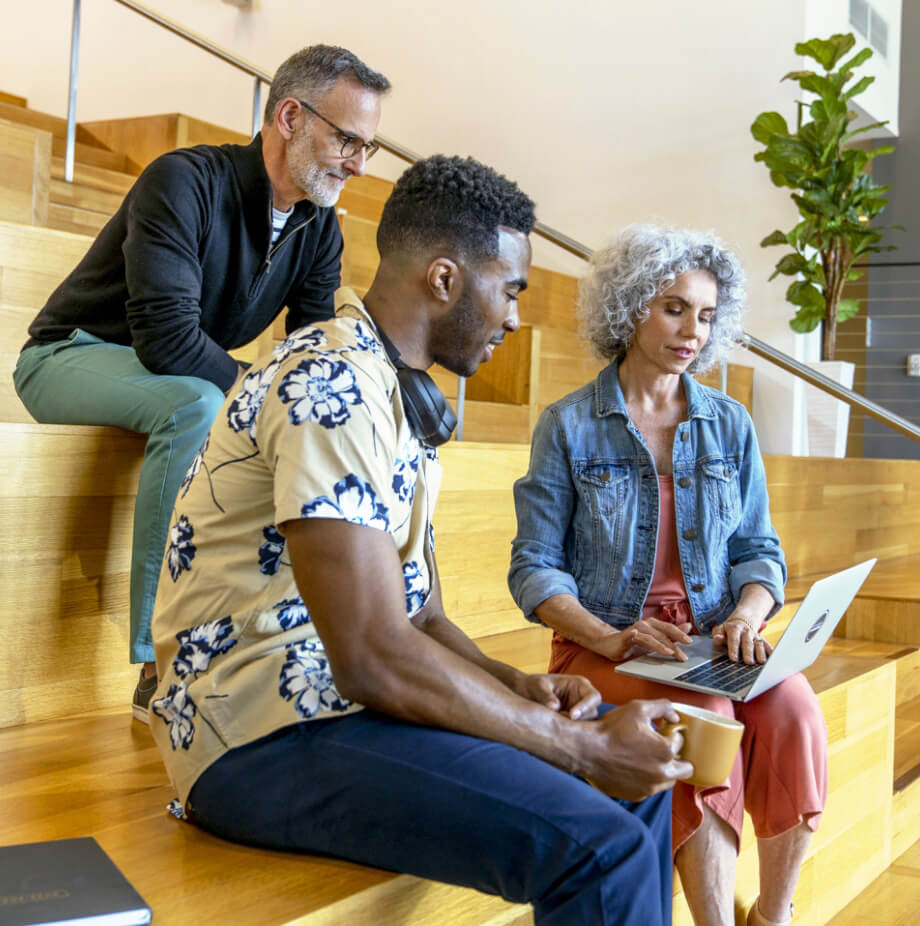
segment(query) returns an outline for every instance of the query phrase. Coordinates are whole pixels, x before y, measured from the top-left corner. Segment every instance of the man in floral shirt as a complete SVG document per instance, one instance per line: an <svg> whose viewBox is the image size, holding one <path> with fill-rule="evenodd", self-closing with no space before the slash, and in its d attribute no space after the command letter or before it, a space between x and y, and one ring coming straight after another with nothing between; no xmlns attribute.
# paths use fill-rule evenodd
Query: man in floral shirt
<svg viewBox="0 0 920 926"><path fill-rule="evenodd" d="M689 771L651 724L657 718L677 719L667 702L637 702L616 711L601 710L595 689L578 677L527 675L488 658L445 617L440 597L431 521L441 475L436 450L418 439L403 402L404 383L435 362L460 375L470 375L519 324L516 299L528 280L533 204L514 184L475 161L437 156L410 167L395 187L377 230L381 264L363 303L347 288L338 294L336 319L294 331L233 390L179 492L153 620L160 685L151 703L151 727L179 797L175 811L223 838L280 849L320 852L532 902L537 924L671 923L670 786Z"/></svg>

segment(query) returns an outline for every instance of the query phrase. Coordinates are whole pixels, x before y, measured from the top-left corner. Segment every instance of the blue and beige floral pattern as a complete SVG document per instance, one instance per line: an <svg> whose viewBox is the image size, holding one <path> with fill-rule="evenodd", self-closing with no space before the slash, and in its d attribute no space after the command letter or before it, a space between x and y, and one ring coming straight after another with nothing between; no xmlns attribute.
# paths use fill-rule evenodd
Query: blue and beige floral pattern
<svg viewBox="0 0 920 926"><path fill-rule="evenodd" d="M231 615L217 620L203 623L177 633L176 638L179 644L179 650L173 662L174 671L179 678L184 679L190 676L194 677L207 670L212 658L226 652L237 644L237 640L231 637L234 629Z"/></svg>
<svg viewBox="0 0 920 926"><path fill-rule="evenodd" d="M292 701L298 713L305 718L311 718L321 711L345 711L349 705L337 692L325 653L319 640L309 640L287 647L279 683L279 693L284 700Z"/></svg>
<svg viewBox="0 0 920 926"><path fill-rule="evenodd" d="M279 363L284 361L290 354L310 350L315 350L325 346L328 341L323 331L316 327L308 326L299 329L292 333L279 344L274 347L272 352L273 356Z"/></svg>
<svg viewBox="0 0 920 926"><path fill-rule="evenodd" d="M381 343L365 324L359 321L355 326L355 346L357 350L369 351L376 356L382 356L384 351Z"/></svg>
<svg viewBox="0 0 920 926"><path fill-rule="evenodd" d="M274 575L282 563L282 557L285 545L285 539L273 523L262 530L265 541L259 548L258 555L261 573L265 575Z"/></svg>
<svg viewBox="0 0 920 926"><path fill-rule="evenodd" d="M311 622L308 610L300 596L282 600L273 606L281 628L286 631Z"/></svg>
<svg viewBox="0 0 920 926"><path fill-rule="evenodd" d="M180 800L172 808L179 817L199 774L228 751L293 723L360 710L337 690L329 660L306 602L296 586L289 549L281 529L288 520L313 516L342 520L387 532L398 554L408 614L424 607L432 581L430 516L442 475L432 465L438 454L412 437L398 393L397 380L374 323L356 296L338 296L338 317L296 330L233 388L206 444L189 466L178 494L158 595L155 634L162 678L150 706L151 729ZM262 785L272 787L270 774Z"/></svg>
<svg viewBox="0 0 920 926"><path fill-rule="evenodd" d="M185 684L171 684L165 697L152 701L151 708L154 713L162 719L169 728L170 742L174 751L180 748L188 750L194 739L195 728L193 720L197 712L196 706L189 694Z"/></svg>
<svg viewBox="0 0 920 926"><path fill-rule="evenodd" d="M424 578L416 561L403 564L403 572L407 613L412 617L424 604L426 591Z"/></svg>
<svg viewBox="0 0 920 926"><path fill-rule="evenodd" d="M174 583L184 570L189 570L197 549L191 540L194 535L193 527L186 516L182 514L171 528L166 558L170 574Z"/></svg>
<svg viewBox="0 0 920 926"><path fill-rule="evenodd" d="M434 530L433 523L429 522L428 534L428 538L429 548L430 552L434 553L435 547L434 534Z"/></svg>
<svg viewBox="0 0 920 926"><path fill-rule="evenodd" d="M389 509L377 500L376 494L371 485L354 474L349 474L334 485L335 502L326 495L302 506L302 517L323 517L346 520L353 523L374 527L385 531L389 529Z"/></svg>
<svg viewBox="0 0 920 926"><path fill-rule="evenodd" d="M297 426L312 421L328 429L342 425L351 416L347 406L359 404L363 399L351 368L343 361L322 356L303 360L295 369L284 375L277 393L284 403L290 403L289 413L290 421Z"/></svg>
<svg viewBox="0 0 920 926"><path fill-rule="evenodd" d="M201 448L193 459L185 475L182 483L180 487L180 498L185 496L191 485L192 481L201 469L205 454L208 448L210 439L210 434L205 440Z"/></svg>
<svg viewBox="0 0 920 926"><path fill-rule="evenodd" d="M251 370L242 381L240 391L228 408L227 415L228 424L233 431L238 432L246 430L254 445L256 441L256 426L258 415L270 387L280 368L279 361L273 361L263 368Z"/></svg>
<svg viewBox="0 0 920 926"><path fill-rule="evenodd" d="M394 473L392 487L398 500L411 506L417 480L420 455L419 450L419 442L412 436L403 447L403 454L396 459L394 466Z"/></svg>

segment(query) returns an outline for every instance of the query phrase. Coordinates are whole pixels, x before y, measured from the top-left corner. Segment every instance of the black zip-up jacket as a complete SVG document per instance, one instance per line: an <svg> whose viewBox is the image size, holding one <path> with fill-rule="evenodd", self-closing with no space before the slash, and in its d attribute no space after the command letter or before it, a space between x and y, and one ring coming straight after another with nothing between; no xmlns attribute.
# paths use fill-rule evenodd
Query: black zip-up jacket
<svg viewBox="0 0 920 926"><path fill-rule="evenodd" d="M78 327L107 342L132 346L143 365L153 373L196 376L212 381L225 392L233 383L239 367L227 351L253 340L287 306L286 331L334 314L333 296L340 283L342 240L333 208L318 208L307 199L297 204L277 243L271 247L271 187L262 156L261 134L248 145L201 146L169 152L156 159L142 173L117 212L100 233L84 258L51 296L29 328L30 340L24 347L66 339Z"/></svg>

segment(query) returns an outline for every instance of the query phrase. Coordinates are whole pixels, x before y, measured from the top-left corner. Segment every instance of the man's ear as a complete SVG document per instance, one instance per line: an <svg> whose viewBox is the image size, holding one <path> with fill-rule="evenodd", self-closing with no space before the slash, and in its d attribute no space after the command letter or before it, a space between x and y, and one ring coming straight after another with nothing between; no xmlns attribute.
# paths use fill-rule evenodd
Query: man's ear
<svg viewBox="0 0 920 926"><path fill-rule="evenodd" d="M290 141L296 132L296 121L301 108L297 101L292 98L287 98L280 103L276 110L274 121L275 128L286 141Z"/></svg>
<svg viewBox="0 0 920 926"><path fill-rule="evenodd" d="M461 273L460 269L456 262L446 257L438 257L431 261L427 270L426 278L431 296L437 301L451 305L462 288Z"/></svg>

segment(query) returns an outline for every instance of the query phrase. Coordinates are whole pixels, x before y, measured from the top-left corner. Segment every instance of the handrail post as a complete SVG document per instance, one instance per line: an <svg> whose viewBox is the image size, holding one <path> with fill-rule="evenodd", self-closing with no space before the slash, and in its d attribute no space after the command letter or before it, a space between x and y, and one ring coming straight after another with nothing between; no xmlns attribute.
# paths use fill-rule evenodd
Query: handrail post
<svg viewBox="0 0 920 926"><path fill-rule="evenodd" d="M457 406L456 410L457 418L457 423L455 431L455 438L458 442L463 440L464 411L465 409L465 393L466 379L462 376L458 376L457 399Z"/></svg>
<svg viewBox="0 0 920 926"><path fill-rule="evenodd" d="M73 0L72 34L68 107L65 161L65 181L73 183L74 173L75 136L76 128L76 103L78 79L79 49L79 39L81 12L81 0Z"/></svg>
<svg viewBox="0 0 920 926"><path fill-rule="evenodd" d="M261 80L258 76L254 78L252 113L252 138L260 131L261 123Z"/></svg>

